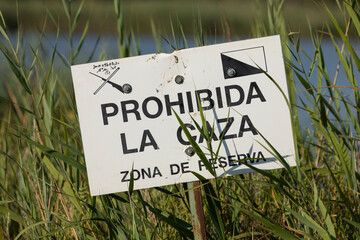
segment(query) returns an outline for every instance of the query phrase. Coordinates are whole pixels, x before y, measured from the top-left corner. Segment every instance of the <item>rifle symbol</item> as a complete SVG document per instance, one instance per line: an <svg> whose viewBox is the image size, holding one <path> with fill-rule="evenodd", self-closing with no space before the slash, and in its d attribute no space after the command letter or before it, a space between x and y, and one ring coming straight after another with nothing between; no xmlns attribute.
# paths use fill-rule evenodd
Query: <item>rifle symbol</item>
<svg viewBox="0 0 360 240"><path fill-rule="evenodd" d="M113 77L111 76L107 79L95 74L91 72L88 72L91 74L99 78L105 82L101 85L108 83L113 87L120 91L120 92L124 93L124 92L122 88L123 87L109 80L110 77ZM116 71L112 74L113 76ZM98 92L96 91L94 94L95 94Z"/></svg>

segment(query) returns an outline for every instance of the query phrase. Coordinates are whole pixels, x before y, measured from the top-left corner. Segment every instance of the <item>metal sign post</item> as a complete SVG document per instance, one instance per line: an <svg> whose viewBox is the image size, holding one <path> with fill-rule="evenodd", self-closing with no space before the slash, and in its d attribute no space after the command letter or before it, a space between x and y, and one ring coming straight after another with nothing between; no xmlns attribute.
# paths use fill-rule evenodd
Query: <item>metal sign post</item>
<svg viewBox="0 0 360 240"><path fill-rule="evenodd" d="M189 200L190 208L192 216L193 232L194 236L194 240L206 240L206 231L205 224L203 207L201 193L200 182L198 181L193 181L195 182L191 182L187 183L189 191Z"/></svg>

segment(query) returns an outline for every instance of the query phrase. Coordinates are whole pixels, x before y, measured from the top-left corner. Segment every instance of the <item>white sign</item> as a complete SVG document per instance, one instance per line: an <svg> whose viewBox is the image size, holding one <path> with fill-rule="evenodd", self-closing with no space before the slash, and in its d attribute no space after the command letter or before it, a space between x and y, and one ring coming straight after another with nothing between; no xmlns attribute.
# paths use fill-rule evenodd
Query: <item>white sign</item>
<svg viewBox="0 0 360 240"><path fill-rule="evenodd" d="M201 124L197 97L199 96L209 128L214 130L212 147L216 152L223 134L223 141L220 147L219 159L213 163L217 176L235 175L253 171L240 161L247 159L247 163L263 170L274 169L283 167L269 151L269 147L259 133L267 139L291 166L295 166L295 154L290 112L282 93L264 72L272 77L288 98L287 84L279 35L263 38L207 46L175 51L171 54L153 54L72 66L72 73L91 194L96 195L127 191L129 187L131 172L133 168L134 189L140 189L198 180L191 171L196 172L207 178L213 178L197 155L188 156L185 150L189 147L189 143L173 111L178 114L195 140L206 154L208 153L206 142L197 129L191 117Z"/></svg>

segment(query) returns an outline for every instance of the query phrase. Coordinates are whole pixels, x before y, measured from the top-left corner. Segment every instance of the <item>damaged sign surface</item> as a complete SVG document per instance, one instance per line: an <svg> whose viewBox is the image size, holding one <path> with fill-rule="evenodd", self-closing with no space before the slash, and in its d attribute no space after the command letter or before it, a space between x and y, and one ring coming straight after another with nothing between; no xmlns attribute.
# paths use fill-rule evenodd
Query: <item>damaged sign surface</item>
<svg viewBox="0 0 360 240"><path fill-rule="evenodd" d="M134 189L140 189L198 180L192 172L196 172L206 178L214 177L206 168L201 160L194 152L174 113L178 114L194 140L202 149L212 164L217 177L247 173L252 171L244 162L262 170L274 169L283 167L264 139L268 141L287 162L291 166L295 166L295 153L289 108L287 104L288 93L280 39L279 35L263 38L213 45L176 51L171 54L153 54L72 66L72 73L91 195L97 195L128 191L132 171L134 182ZM216 152L221 142L218 159L213 162L204 137L200 134L194 121L201 123L198 100L199 98L206 117L208 131L212 132L212 147Z"/></svg>

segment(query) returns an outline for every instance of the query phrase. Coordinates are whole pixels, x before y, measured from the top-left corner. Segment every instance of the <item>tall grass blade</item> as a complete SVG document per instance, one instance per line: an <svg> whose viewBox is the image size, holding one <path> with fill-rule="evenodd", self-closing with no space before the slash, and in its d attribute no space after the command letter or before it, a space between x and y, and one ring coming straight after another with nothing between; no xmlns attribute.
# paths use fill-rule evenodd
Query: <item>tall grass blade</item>
<svg viewBox="0 0 360 240"><path fill-rule="evenodd" d="M278 236L284 239L294 240L299 239L286 230L281 226L275 223L270 219L268 219L262 216L262 215L255 211L252 212L242 208L241 207L240 211L249 216L253 218L261 223L265 225L266 229Z"/></svg>
<svg viewBox="0 0 360 240"><path fill-rule="evenodd" d="M208 171L209 171L215 178L216 174L209 161L206 157L204 153L201 149L200 147L193 138L185 125L176 112L173 110L174 113L182 129L185 134L198 157L199 157L205 166Z"/></svg>
<svg viewBox="0 0 360 240"><path fill-rule="evenodd" d="M16 76L20 83L26 91L27 93L32 94L32 92L29 85L25 75L24 76L24 72L23 72L19 62L14 58L2 42L0 42L0 49L1 51L4 55L9 65L15 76Z"/></svg>

